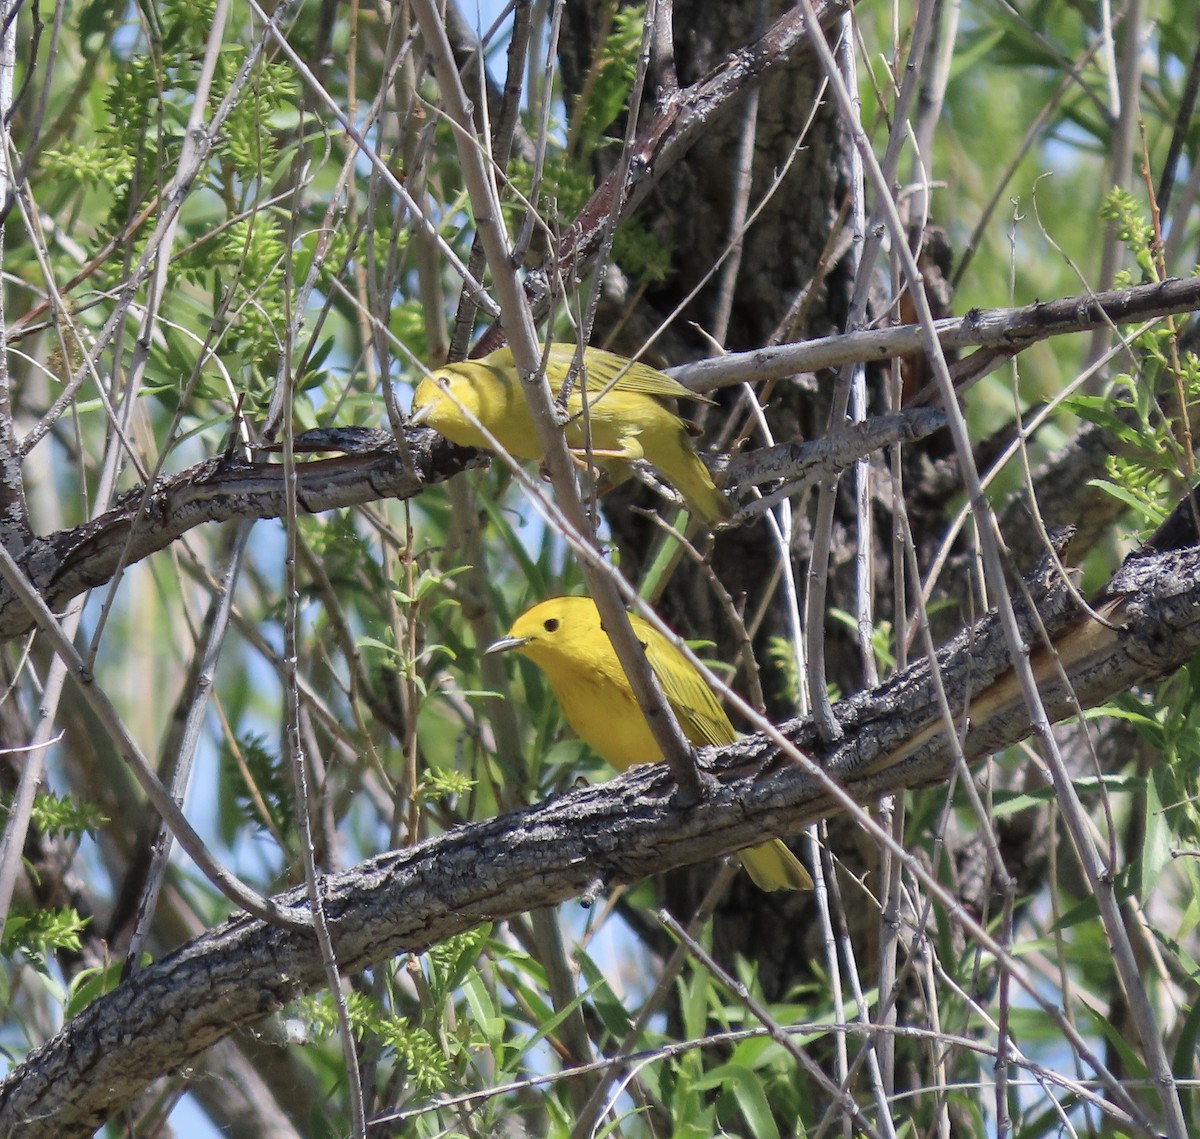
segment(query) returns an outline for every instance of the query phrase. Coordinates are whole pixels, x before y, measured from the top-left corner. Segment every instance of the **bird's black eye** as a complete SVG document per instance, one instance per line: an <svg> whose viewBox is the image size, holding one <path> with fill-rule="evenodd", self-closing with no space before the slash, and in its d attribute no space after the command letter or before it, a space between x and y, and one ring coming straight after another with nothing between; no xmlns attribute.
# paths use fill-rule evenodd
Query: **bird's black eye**
<svg viewBox="0 0 1200 1139"><path fill-rule="evenodd" d="M550 633L557 631L559 624L559 620L555 618L549 618L544 621L544 630Z"/></svg>

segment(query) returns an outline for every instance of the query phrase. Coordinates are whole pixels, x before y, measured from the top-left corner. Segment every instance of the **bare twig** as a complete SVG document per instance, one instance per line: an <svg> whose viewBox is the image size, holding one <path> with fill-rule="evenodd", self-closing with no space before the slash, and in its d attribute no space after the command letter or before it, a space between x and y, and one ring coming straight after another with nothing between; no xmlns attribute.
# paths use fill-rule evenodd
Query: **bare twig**
<svg viewBox="0 0 1200 1139"><path fill-rule="evenodd" d="M1192 277L1042 302L1009 309L974 309L962 317L933 321L932 329L943 350L972 347L998 348L1014 353L1051 337L1142 321L1150 318L1200 310L1200 279ZM666 370L691 390L703 393L742 382L776 379L839 366L851 361L877 361L920 353L928 347L921 326L913 324L825 337L700 361Z"/></svg>

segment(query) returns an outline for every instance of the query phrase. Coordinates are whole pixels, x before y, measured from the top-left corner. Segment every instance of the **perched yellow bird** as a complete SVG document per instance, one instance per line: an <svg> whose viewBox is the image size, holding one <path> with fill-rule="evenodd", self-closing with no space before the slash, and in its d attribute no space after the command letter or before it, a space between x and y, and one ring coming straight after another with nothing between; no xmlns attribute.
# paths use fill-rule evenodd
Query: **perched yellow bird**
<svg viewBox="0 0 1200 1139"><path fill-rule="evenodd" d="M515 649L543 669L570 726L600 757L622 772L636 763L658 761L663 758L602 624L595 603L588 597L555 597L532 607L516 620L507 636L487 647L488 653ZM735 729L698 671L668 639L637 615L629 619L686 737L694 744L723 745L736 741ZM780 840L742 850L738 856L754 882L763 890L812 889L809 873Z"/></svg>
<svg viewBox="0 0 1200 1139"><path fill-rule="evenodd" d="M642 458L658 470L682 495L691 511L710 525L732 516L732 504L718 489L688 440L691 427L661 403L664 398L701 398L658 370L591 346L584 351L592 459L616 485L631 476L630 463ZM482 358L446 365L418 384L412 404L412 421L429 426L459 445L486 448L491 444L462 410L467 409L513 457L532 460L543 458L510 348L506 345ZM583 412L582 377L577 377L567 401L566 440L573 454L582 462L587 456ZM556 344L549 349L546 378L555 394L562 387L575 356L574 345Z"/></svg>

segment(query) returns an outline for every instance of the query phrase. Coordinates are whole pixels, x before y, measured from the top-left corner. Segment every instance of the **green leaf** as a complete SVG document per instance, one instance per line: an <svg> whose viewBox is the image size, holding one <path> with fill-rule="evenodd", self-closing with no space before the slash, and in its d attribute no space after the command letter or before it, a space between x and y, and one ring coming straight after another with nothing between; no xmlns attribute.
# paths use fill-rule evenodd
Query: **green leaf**
<svg viewBox="0 0 1200 1139"><path fill-rule="evenodd" d="M756 1073L750 1069L732 1064L725 1064L709 1070L693 1084L696 1091L721 1090L724 1094L731 1095L737 1104L748 1130L737 1129L739 1134L748 1134L757 1139L780 1139L780 1134L772 1113L763 1083Z"/></svg>

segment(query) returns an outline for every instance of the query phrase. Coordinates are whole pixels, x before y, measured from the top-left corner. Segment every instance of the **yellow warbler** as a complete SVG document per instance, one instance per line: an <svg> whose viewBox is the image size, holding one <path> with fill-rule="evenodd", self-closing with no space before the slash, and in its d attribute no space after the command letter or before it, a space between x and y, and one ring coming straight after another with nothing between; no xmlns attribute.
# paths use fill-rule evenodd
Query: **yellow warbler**
<svg viewBox="0 0 1200 1139"><path fill-rule="evenodd" d="M587 597L555 597L532 607L516 620L507 636L488 647L487 653L515 649L543 669L570 726L603 760L622 771L637 763L658 761L663 758L635 698L629 682L601 622L595 603ZM686 737L694 744L724 745L735 741L735 729L698 671L669 640L637 615L629 615L633 628ZM804 867L780 840L742 850L738 856L754 882L763 890L811 889L813 883Z"/></svg>
<svg viewBox="0 0 1200 1139"><path fill-rule="evenodd" d="M689 426L659 401L668 398L700 398L659 370L590 346L584 352L592 460L617 484L631 476L630 462L644 458L680 492L691 511L710 525L731 516L730 501L716 488L708 471L689 445ZM533 460L542 457L510 347L505 346L481 358L446 365L418 384L412 404L413 422L428 425L458 445L486 448L491 445L463 410L469 411L513 457ZM577 377L567 401L568 422L565 429L568 446L580 461L587 455L583 413L582 376ZM547 380L555 393L564 385L576 350L568 344L551 345L547 361Z"/></svg>

